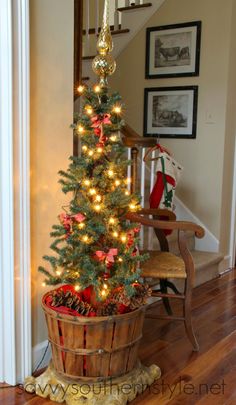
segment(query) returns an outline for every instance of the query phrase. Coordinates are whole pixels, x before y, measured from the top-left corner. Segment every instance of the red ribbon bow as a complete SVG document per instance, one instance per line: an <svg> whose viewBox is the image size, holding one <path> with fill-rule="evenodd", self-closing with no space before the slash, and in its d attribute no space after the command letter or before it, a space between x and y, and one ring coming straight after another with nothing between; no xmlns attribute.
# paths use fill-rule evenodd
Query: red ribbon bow
<svg viewBox="0 0 236 405"><path fill-rule="evenodd" d="M98 257L99 261L103 261L104 260L108 263L114 263L114 257L118 255L118 249L114 248L111 248L107 253L103 251L97 251L95 252L97 257Z"/></svg>
<svg viewBox="0 0 236 405"><path fill-rule="evenodd" d="M64 227L67 232L67 237L72 231L72 226L74 222L78 222L79 223L83 222L86 218L83 214L79 213L71 216L65 213L62 213L59 215L59 219L61 223Z"/></svg>
<svg viewBox="0 0 236 405"><path fill-rule="evenodd" d="M128 240L127 245L128 248L132 246L134 244L134 240L135 234L139 233L140 231L141 226L139 226L131 230L127 233Z"/></svg>
<svg viewBox="0 0 236 405"><path fill-rule="evenodd" d="M112 124L110 120L110 114L106 114L102 115L97 115L91 118L92 124L92 128L94 128L94 131L95 135L99 136L99 142L102 144L104 144L107 138L104 136L103 129L103 125L108 125Z"/></svg>
<svg viewBox="0 0 236 405"><path fill-rule="evenodd" d="M70 231L72 223L72 219L71 218L68 214L64 213L62 213L59 215L59 219L61 223L67 231Z"/></svg>
<svg viewBox="0 0 236 405"><path fill-rule="evenodd" d="M76 214L71 217L74 218L76 222L79 222L80 223L84 221L86 217L82 214L80 213Z"/></svg>
<svg viewBox="0 0 236 405"><path fill-rule="evenodd" d="M110 119L111 115L109 114L105 114L103 115L97 115L91 118L92 124L93 122L92 127L95 128L99 128L102 124L105 125L110 125L111 123Z"/></svg>

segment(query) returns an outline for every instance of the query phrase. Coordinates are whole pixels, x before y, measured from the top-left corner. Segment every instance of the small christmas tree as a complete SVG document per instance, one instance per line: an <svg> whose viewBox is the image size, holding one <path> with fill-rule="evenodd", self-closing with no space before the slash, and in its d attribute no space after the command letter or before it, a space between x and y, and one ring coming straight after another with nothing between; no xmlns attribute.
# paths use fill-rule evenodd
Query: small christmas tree
<svg viewBox="0 0 236 405"><path fill-rule="evenodd" d="M80 138L81 148L81 157L71 157L68 170L59 172L63 192L73 194L70 203L59 216L59 224L53 226L51 236L55 238L51 246L54 253L52 256L44 256L44 259L50 263L51 267L50 271L43 267L38 268L46 276L45 284L50 285L65 284L74 286L75 292L82 291L89 287L94 296L92 304L99 307L100 301L104 313L114 312L116 306L112 297L117 295L118 290L128 297L135 295L140 290L136 288L140 273L138 263L145 258L138 253L139 231L139 225L128 222L126 218L127 213L139 210L140 206L140 197L130 193L130 180L127 176L127 167L129 163L125 157L126 152L120 137L120 131L124 123L122 117L123 106L118 93L109 95L107 85L107 75L112 73L115 69L115 62L109 54L112 46L111 37L108 25L104 23L98 42L99 55L95 59L93 63L94 70L100 75L100 81L92 90L83 85L79 86L78 91L83 100L80 113L75 117L74 128ZM57 302L54 292L53 303ZM59 303L61 296L59 292ZM107 19L107 9L105 13ZM107 309L105 303L107 299Z"/></svg>

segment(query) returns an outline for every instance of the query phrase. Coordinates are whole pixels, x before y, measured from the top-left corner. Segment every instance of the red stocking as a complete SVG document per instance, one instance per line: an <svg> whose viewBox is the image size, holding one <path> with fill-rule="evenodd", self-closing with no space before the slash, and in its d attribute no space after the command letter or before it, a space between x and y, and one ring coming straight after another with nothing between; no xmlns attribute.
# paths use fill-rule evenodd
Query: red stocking
<svg viewBox="0 0 236 405"><path fill-rule="evenodd" d="M157 179L153 189L149 198L150 208L158 208L160 204L164 192L164 188L163 175L162 173L158 171L157 174ZM169 175L165 175L166 181L174 187L175 187L176 183L174 179L170 176Z"/></svg>
<svg viewBox="0 0 236 405"><path fill-rule="evenodd" d="M149 198L150 208L158 208L160 204L164 191L163 173L162 173L158 171L157 174L157 179L153 189ZM169 175L165 175L166 181L174 187L175 187L176 183L174 179L170 176ZM165 235L169 235L173 232L170 230L163 230L163 231ZM163 216L159 218L167 221L168 217L167 217Z"/></svg>

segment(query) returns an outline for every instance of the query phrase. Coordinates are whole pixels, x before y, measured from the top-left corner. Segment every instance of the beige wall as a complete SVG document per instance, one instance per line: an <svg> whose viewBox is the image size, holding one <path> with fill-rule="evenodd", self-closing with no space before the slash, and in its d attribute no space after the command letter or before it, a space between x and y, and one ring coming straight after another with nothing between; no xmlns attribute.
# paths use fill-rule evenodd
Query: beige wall
<svg viewBox="0 0 236 405"><path fill-rule="evenodd" d="M176 158L184 167L184 172L177 194L192 211L210 230L216 237L221 239L221 221L224 156L224 147L226 139L226 111L227 101L229 62L231 27L232 0L166 0L162 7L158 10L117 59L118 69L110 82L113 89L119 90L126 104L126 120L138 133L143 134L143 95L145 87L171 86L182 85L199 85L198 122L197 139L193 140L180 139L176 140L163 139L162 143L172 150ZM196 20L202 20L202 39L200 73L200 77L159 79L145 80L145 45L146 27L186 22ZM206 124L206 111L211 111L214 118L214 124Z"/></svg>
<svg viewBox="0 0 236 405"><path fill-rule="evenodd" d="M62 206L65 202L65 195L61 192L58 182L57 170L67 167L67 158L72 152L72 132L69 127L73 119L73 0L30 0L30 15L31 69L31 196L32 258L33 308L33 345L47 338L44 320L40 304L41 297L45 289L41 287L42 277L37 271L38 265L43 264L42 255L49 253L50 238L49 233Z"/></svg>

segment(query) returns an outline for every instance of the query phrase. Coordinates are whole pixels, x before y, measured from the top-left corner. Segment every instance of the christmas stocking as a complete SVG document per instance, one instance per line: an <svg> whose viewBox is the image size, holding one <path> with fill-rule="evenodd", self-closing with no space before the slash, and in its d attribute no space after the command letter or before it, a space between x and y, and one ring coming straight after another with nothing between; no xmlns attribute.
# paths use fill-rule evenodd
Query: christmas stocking
<svg viewBox="0 0 236 405"><path fill-rule="evenodd" d="M156 182L150 196L149 200L150 204L150 208L156 208L173 210L173 199L176 186L181 174L183 169L170 155L165 152L161 152L159 155L157 165L157 177ZM168 230L165 232L166 236L172 232Z"/></svg>

